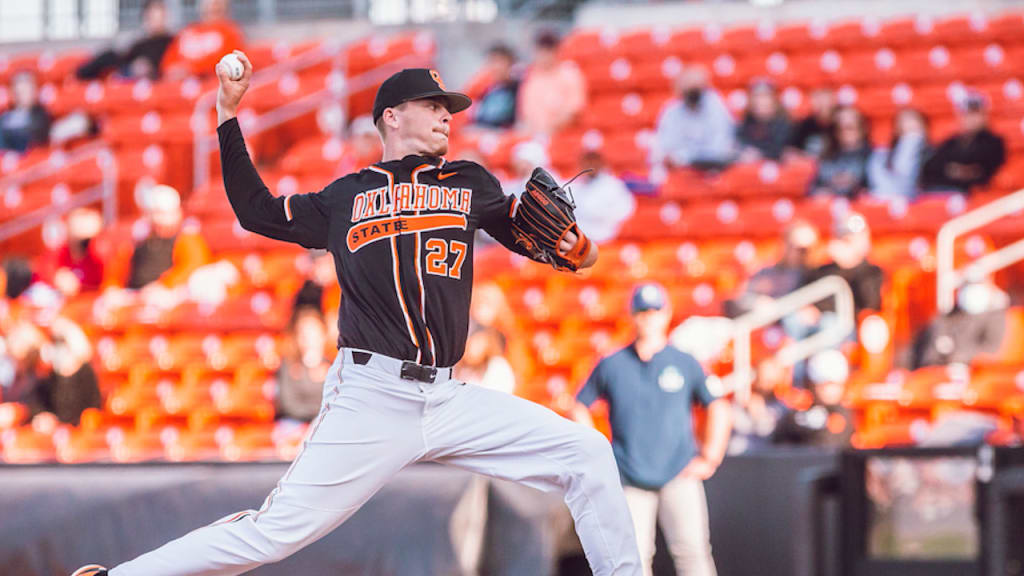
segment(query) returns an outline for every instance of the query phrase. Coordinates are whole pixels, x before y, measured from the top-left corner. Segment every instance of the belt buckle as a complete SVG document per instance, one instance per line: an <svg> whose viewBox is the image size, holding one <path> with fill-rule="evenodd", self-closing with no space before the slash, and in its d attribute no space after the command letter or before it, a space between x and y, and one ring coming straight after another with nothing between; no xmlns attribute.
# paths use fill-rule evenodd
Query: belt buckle
<svg viewBox="0 0 1024 576"><path fill-rule="evenodd" d="M434 367L420 365L412 362L405 361L402 364L400 375L402 379L409 380L415 380L427 383L432 383L436 378L436 368Z"/></svg>

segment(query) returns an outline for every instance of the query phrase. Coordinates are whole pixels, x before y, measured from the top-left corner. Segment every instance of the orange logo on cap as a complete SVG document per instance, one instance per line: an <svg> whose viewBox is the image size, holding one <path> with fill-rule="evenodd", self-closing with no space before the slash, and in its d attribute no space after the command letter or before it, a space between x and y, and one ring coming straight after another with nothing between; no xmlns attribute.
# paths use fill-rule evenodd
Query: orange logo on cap
<svg viewBox="0 0 1024 576"><path fill-rule="evenodd" d="M441 90L447 90L443 82L439 73L435 70L430 70L430 75L437 84Z"/></svg>

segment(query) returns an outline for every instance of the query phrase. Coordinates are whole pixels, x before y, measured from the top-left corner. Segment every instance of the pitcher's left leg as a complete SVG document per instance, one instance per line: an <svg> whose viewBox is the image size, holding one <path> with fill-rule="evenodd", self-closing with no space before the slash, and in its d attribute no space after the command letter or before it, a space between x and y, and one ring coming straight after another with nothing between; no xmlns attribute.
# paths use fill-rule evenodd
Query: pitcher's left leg
<svg viewBox="0 0 1024 576"><path fill-rule="evenodd" d="M575 527L594 576L641 576L642 570L631 518L622 489L610 443L599 432L568 420L537 404L508 394L453 381L439 386L428 406L423 422L427 449L426 459L453 465L494 477L511 480L546 491L561 490L575 522Z"/></svg>

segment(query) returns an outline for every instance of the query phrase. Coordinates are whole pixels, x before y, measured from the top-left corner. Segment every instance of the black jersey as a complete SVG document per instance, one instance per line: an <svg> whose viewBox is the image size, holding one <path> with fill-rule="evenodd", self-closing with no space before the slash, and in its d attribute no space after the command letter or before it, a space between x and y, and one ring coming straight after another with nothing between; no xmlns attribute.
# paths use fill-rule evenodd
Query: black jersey
<svg viewBox="0 0 1024 576"><path fill-rule="evenodd" d="M449 368L460 360L466 343L473 276L473 242L475 229L482 228L508 248L523 253L513 240L510 225L511 197L505 197L496 178L478 164L467 161L447 162L440 158L417 156L379 163L335 181L319 192L278 197L272 195L260 178L248 155L237 120L231 119L218 127L223 176L229 201L243 229L310 248L328 249L333 255L342 291L339 319L339 346L357 348L423 364Z"/></svg>

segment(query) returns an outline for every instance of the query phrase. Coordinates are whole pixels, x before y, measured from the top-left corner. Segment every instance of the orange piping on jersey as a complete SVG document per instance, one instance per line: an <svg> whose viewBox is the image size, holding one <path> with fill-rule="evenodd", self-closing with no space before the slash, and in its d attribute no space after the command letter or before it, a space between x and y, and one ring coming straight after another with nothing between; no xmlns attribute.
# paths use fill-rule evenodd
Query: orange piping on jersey
<svg viewBox="0 0 1024 576"><path fill-rule="evenodd" d="M419 362L422 354L419 342L415 332L411 317L403 296L401 284L397 242L397 235L391 235L391 248L393 264L393 275L396 295L402 309L407 328L410 338L417 350L417 363ZM388 190L392 200L394 199L394 174L384 169L374 165L369 167L370 170L386 175L388 183ZM350 230L349 239L349 251L355 252L351 245L352 234ZM392 205L396 204L392 201Z"/></svg>
<svg viewBox="0 0 1024 576"><path fill-rule="evenodd" d="M284 209L287 222L291 222L293 218L293 215L290 207L290 203L291 195L285 197L284 202Z"/></svg>

